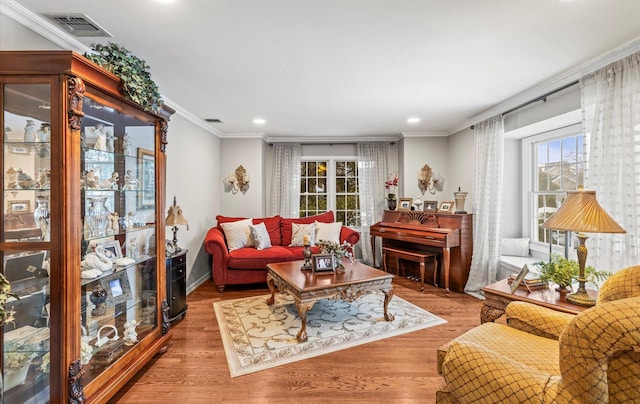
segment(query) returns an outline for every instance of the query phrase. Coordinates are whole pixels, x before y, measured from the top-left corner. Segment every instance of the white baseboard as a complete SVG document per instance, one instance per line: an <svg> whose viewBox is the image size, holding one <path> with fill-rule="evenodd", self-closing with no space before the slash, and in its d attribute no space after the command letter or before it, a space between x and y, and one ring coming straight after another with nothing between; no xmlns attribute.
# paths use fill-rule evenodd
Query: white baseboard
<svg viewBox="0 0 640 404"><path fill-rule="evenodd" d="M194 291L196 288L211 278L211 274L209 273L197 280L191 284L187 286L187 295Z"/></svg>

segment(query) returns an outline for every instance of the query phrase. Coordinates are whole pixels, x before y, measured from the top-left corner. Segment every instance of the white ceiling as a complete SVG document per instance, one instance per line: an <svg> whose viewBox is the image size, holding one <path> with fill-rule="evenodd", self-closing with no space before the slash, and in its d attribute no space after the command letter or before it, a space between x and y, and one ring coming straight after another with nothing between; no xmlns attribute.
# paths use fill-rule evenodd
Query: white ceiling
<svg viewBox="0 0 640 404"><path fill-rule="evenodd" d="M567 71L574 75L588 62L602 58L613 49L627 48L640 39L640 1L634 0L298 0L179 0L167 5L153 0L14 0L2 0L2 5L22 6L39 16L46 13L84 13L112 34L113 38L76 38L82 45L111 41L122 45L151 66L152 77L164 95L177 110L202 122L206 118L218 118L223 124L201 124L223 137L262 133L270 140L291 139L391 138L404 134L443 135L462 129L492 110L520 102L544 88L569 80ZM419 124L407 124L407 118L415 116L422 118ZM268 123L257 127L252 121L260 116Z"/></svg>

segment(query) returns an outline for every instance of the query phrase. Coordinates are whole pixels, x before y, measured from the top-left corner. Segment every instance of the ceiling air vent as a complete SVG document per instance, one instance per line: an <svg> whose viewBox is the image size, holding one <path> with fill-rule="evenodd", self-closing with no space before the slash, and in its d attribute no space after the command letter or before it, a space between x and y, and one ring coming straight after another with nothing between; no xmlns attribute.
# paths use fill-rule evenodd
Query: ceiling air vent
<svg viewBox="0 0 640 404"><path fill-rule="evenodd" d="M206 118L205 121L211 123L223 123L220 119L212 118Z"/></svg>
<svg viewBox="0 0 640 404"><path fill-rule="evenodd" d="M44 16L53 21L68 33L76 37L112 37L112 35L102 28L94 21L84 14L47 14Z"/></svg>

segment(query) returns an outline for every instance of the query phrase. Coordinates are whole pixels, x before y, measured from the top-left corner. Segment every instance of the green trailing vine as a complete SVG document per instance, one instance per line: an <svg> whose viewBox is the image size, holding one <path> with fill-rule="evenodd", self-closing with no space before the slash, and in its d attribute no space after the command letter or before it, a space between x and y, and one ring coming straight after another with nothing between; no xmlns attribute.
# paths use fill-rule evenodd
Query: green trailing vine
<svg viewBox="0 0 640 404"><path fill-rule="evenodd" d="M145 61L138 58L125 48L110 41L107 45L99 44L93 44L91 47L94 52L88 52L84 54L86 58L99 65L120 78L123 86L122 90L124 97L142 106L146 110L158 113L161 109L164 103L159 92L158 87L152 79L149 71L149 67Z"/></svg>
<svg viewBox="0 0 640 404"><path fill-rule="evenodd" d="M579 276L579 265L577 261L567 259L558 254L552 254L551 260L548 262L539 261L534 264L540 269L540 279L546 282L552 282L563 287L571 285L574 279ZM600 271L591 266L585 266L585 277L587 281L596 284L606 279L611 273L607 271Z"/></svg>

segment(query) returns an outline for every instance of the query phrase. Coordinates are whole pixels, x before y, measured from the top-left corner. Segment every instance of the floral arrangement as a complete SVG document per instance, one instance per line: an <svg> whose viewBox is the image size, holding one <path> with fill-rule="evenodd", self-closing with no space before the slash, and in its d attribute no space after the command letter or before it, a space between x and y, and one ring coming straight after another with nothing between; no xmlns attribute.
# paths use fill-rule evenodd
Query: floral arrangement
<svg viewBox="0 0 640 404"><path fill-rule="evenodd" d="M398 177L396 172L394 172L389 175L389 177L385 183L385 189L388 190L387 200L396 200L396 189L398 185Z"/></svg>
<svg viewBox="0 0 640 404"><path fill-rule="evenodd" d="M7 301L11 297L18 299L16 295L11 293L11 288L10 283L3 274L0 273L0 325L2 325L13 322L15 313L13 309L7 310L5 306Z"/></svg>
<svg viewBox="0 0 640 404"><path fill-rule="evenodd" d="M40 366L40 371L42 371L44 373L49 373L50 369L50 352L47 352L42 358L42 362Z"/></svg>
<svg viewBox="0 0 640 404"><path fill-rule="evenodd" d="M32 359L33 359L34 355L33 353L19 352L10 352L5 354L5 359L4 363L5 369L11 370L12 369L20 369L30 364Z"/></svg>
<svg viewBox="0 0 640 404"><path fill-rule="evenodd" d="M329 241L324 240L320 240L315 244L319 247L322 254L333 254L338 261L339 265L343 258L348 258L352 263L354 258L353 256L352 246L349 242L345 241L341 244Z"/></svg>

